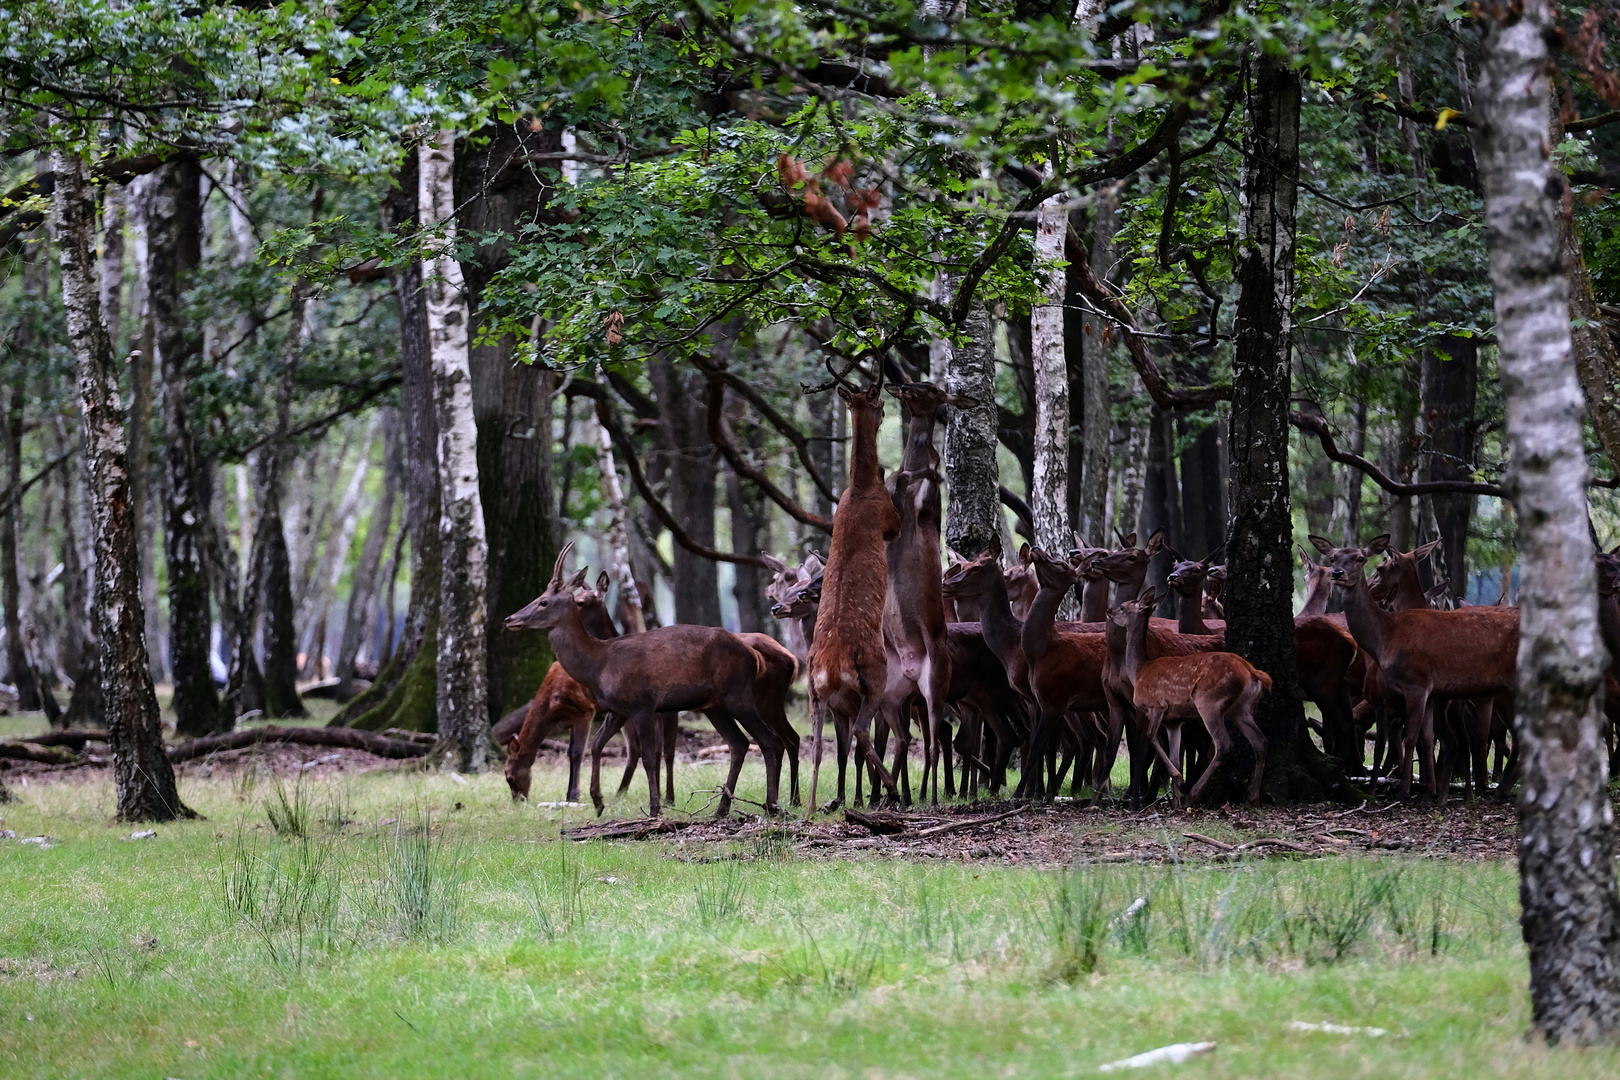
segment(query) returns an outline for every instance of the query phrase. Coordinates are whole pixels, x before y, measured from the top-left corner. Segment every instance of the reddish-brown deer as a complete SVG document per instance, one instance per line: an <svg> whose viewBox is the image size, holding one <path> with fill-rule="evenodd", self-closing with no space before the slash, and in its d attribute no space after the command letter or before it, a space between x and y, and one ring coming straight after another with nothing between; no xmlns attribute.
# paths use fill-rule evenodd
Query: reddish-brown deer
<svg viewBox="0 0 1620 1080"><path fill-rule="evenodd" d="M1224 551L1223 543L1202 560L1191 560L1184 557L1172 547L1166 547L1174 562L1166 582L1178 597L1178 633L1205 635L1224 631L1224 620L1213 626L1206 620L1203 609L1204 589L1210 569L1217 564Z"/></svg>
<svg viewBox="0 0 1620 1080"><path fill-rule="evenodd" d="M1122 670L1133 686L1133 704L1142 726L1142 737L1171 773L1174 806L1180 808L1180 797L1174 782L1182 779L1179 766L1180 722L1195 719L1202 722L1214 746L1214 753L1188 795L1189 802L1196 804L1233 742L1228 723L1236 726L1254 750L1255 763L1248 792L1248 802L1258 803L1266 753L1266 741L1253 718L1253 708L1262 693L1271 688L1272 678L1235 653L1212 651L1148 659L1148 638L1150 613L1158 598L1151 589L1136 600L1119 605L1109 619L1123 631ZM1157 739L1160 726L1170 727L1170 745L1168 754Z"/></svg>
<svg viewBox="0 0 1620 1080"><path fill-rule="evenodd" d="M1519 635L1517 609L1472 606L1455 611L1437 611L1424 608L1395 612L1385 610L1372 599L1364 573L1366 560L1389 550L1388 534L1376 538L1365 547L1337 548L1320 536L1309 537L1314 545L1326 555L1333 582L1342 592L1348 629L1357 644L1377 665L1386 693L1400 696L1406 707L1406 719L1402 742L1400 795L1410 794L1413 752L1420 744L1428 771L1429 796L1438 797L1434 758L1434 705L1441 700L1492 699L1498 694L1513 692Z"/></svg>
<svg viewBox="0 0 1620 1080"><path fill-rule="evenodd" d="M761 748L766 764L766 808L776 810L781 743L761 715L755 701L755 682L766 675L766 660L736 636L720 628L686 625L655 628L632 636L602 640L589 634L582 622L577 601L561 576L564 562L573 545L569 543L560 554L546 592L507 620L507 627L549 629L552 649L566 670L586 688L603 708L624 716L635 726L645 769L656 779L663 739L657 713L687 710L704 712L732 750L731 770L716 815L727 814L751 735ZM655 817L662 812L657 780L649 784L649 811Z"/></svg>
<svg viewBox="0 0 1620 1080"><path fill-rule="evenodd" d="M766 596L775 604L780 604L790 596L801 591L812 580L822 572L823 563L818 554L811 553L800 567L795 568L769 554L762 553L761 557L773 571L773 579L766 588ZM809 638L800 619L785 620L785 644L802 661L808 657Z"/></svg>
<svg viewBox="0 0 1620 1080"><path fill-rule="evenodd" d="M900 520L884 481L877 450L877 435L883 412L881 363L878 376L864 392L839 379L838 394L850 409L852 441L850 483L842 493L835 516L831 546L824 574L816 637L810 648L809 683L813 733L810 813L815 811L824 726L830 712L837 726L853 733L859 749L858 761L871 762L892 798L899 799L898 788L871 749L870 727L887 684L887 661L883 638L883 612L887 581L886 544L900 533ZM843 803L846 761L840 753L838 795L834 805Z"/></svg>
<svg viewBox="0 0 1620 1080"><path fill-rule="evenodd" d="M1058 608L1082 575L1079 567L1032 547L1026 549L1040 587L1023 627L1021 642L1029 670L1028 681L1035 705L1030 718L1030 733L1024 752L1024 767L1015 796L1041 796L1043 789L1042 767L1049 744L1060 724L1067 724L1080 748L1081 762L1097 758L1106 734L1084 715L1105 712L1108 706L1101 681L1107 650L1103 633L1062 630L1053 621Z"/></svg>

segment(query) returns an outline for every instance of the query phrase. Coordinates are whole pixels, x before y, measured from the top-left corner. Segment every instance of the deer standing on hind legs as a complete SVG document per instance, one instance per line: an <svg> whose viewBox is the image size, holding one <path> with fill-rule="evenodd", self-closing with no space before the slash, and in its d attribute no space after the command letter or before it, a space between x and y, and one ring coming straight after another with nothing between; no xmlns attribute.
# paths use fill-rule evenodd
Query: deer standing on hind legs
<svg viewBox="0 0 1620 1080"><path fill-rule="evenodd" d="M573 546L570 542L559 555L547 591L505 621L508 629L548 629L553 650L566 671L588 690L601 707L628 718L637 733L644 766L649 777L649 811L654 818L662 812L657 778L663 739L657 713L687 710L704 712L732 751L730 774L724 786L716 816L727 815L751 734L766 760L766 811L777 811L782 744L756 706L756 683L767 676L766 660L736 636L720 628L686 625L656 628L628 637L600 640L586 631L575 596L562 577L563 565Z"/></svg>
<svg viewBox="0 0 1620 1080"><path fill-rule="evenodd" d="M836 375L839 396L851 410L851 481L840 497L822 587L816 634L810 649L809 688L813 730L811 799L806 813L815 813L824 726L829 711L837 728L852 730L858 746L858 762L871 762L892 798L899 800L898 788L871 748L870 725L879 708L887 680L887 661L883 635L883 614L887 583L885 545L899 534L901 522L884 480L877 452L877 435L883 412L881 361L871 386L863 392ZM826 810L843 803L847 762L841 749L837 798ZM840 739L840 748L848 746L847 734Z"/></svg>

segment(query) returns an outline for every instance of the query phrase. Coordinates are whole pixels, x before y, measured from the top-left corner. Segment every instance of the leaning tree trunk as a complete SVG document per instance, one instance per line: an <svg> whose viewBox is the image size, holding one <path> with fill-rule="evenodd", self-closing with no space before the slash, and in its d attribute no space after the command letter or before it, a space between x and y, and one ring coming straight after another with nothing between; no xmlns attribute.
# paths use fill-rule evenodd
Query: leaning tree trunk
<svg viewBox="0 0 1620 1080"><path fill-rule="evenodd" d="M999 498L999 473L996 453L998 416L996 405L993 330L988 310L976 302L971 307L963 329L963 340L950 353L943 384L947 393L967 396L979 403L971 408L951 410L946 428L943 459L950 496L945 527L946 544L966 559L977 558L1003 530Z"/></svg>
<svg viewBox="0 0 1620 1080"><path fill-rule="evenodd" d="M1036 229L1035 250L1041 295L1031 315L1031 353L1034 381L1033 474L1029 494L1036 544L1049 553L1065 552L1073 545L1069 512L1070 398L1064 327L1065 274L1051 265L1062 260L1068 225L1067 199L1060 194L1040 204ZM1058 618L1072 618L1074 605L1071 594Z"/></svg>
<svg viewBox="0 0 1620 1080"><path fill-rule="evenodd" d="M444 236L431 263L425 266L428 343L432 363L439 452L441 570L438 641L436 664L438 724L441 735L452 744L456 767L476 773L484 767L489 730L486 637L486 546L477 457L478 434L473 411L468 335L468 311L460 264L454 257L455 205L453 190L454 132L441 131L419 150L419 208Z"/></svg>
<svg viewBox="0 0 1620 1080"><path fill-rule="evenodd" d="M162 739L158 705L148 665L135 545L137 527L130 503L124 420L119 405L117 368L101 317L98 286L91 246L97 204L82 159L59 153L55 155L56 186L53 200L69 339L77 368L95 545L96 582L93 607L97 618L104 711L112 754L118 817L122 820L166 820L195 814L181 803Z"/></svg>
<svg viewBox="0 0 1620 1080"><path fill-rule="evenodd" d="M1242 207L1236 264L1239 292L1234 330L1233 399L1230 441L1230 501L1233 512L1227 544L1228 577L1223 596L1227 622L1226 646L1272 676L1273 689L1260 700L1254 714L1268 742L1268 788L1280 798L1311 796L1296 758L1307 742L1294 662L1292 525L1288 465L1291 344L1301 86L1298 75L1278 59L1262 53L1249 59L1245 106L1252 125L1243 145Z"/></svg>
<svg viewBox="0 0 1620 1080"><path fill-rule="evenodd" d="M215 688L210 663L211 614L208 581L203 558L203 538L211 508L202 478L189 416L188 368L201 349L183 308L182 293L201 261L200 165L184 159L161 168L148 212L148 297L161 373L164 433L165 503L162 514L169 603L169 653L177 734L194 737L212 733L228 726Z"/></svg>
<svg viewBox="0 0 1620 1080"><path fill-rule="evenodd" d="M1581 391L1571 353L1569 296L1557 226L1567 182L1546 154L1549 115L1548 40L1556 24L1547 0L1527 0L1508 23L1488 11L1485 58L1479 94L1485 125L1478 139L1478 158L1485 195L1498 346L1522 572L1516 720L1521 750L1519 807L1522 932L1528 946L1533 1024L1549 1041L1610 1042L1620 1033L1620 914L1606 764L1599 724L1605 659L1599 635L1591 541L1587 533L1586 469L1580 423Z"/></svg>
<svg viewBox="0 0 1620 1080"><path fill-rule="evenodd" d="M381 493L373 509L357 565L354 569L335 673L338 679L337 700L346 702L353 694L354 671L375 593L378 571L391 534L396 498L404 473L403 443L397 411L390 409L385 414L383 422L384 456L384 475Z"/></svg>

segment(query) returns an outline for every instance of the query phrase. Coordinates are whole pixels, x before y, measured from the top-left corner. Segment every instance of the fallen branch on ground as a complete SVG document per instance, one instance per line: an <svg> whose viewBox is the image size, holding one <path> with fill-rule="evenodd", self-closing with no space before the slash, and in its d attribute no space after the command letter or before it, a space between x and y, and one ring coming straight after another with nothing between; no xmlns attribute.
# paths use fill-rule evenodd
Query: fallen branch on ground
<svg viewBox="0 0 1620 1080"><path fill-rule="evenodd" d="M65 748L44 746L34 742L0 742L0 758L30 761L48 764L71 764L77 761L77 755L72 751Z"/></svg>
<svg viewBox="0 0 1620 1080"><path fill-rule="evenodd" d="M167 753L171 762L180 762L222 751L241 749L267 742L339 747L362 750L387 758L399 759L417 757L427 752L428 748L416 743L350 728L300 727L289 728L268 726L186 740L169 747Z"/></svg>
<svg viewBox="0 0 1620 1080"><path fill-rule="evenodd" d="M1009 811L999 814L986 817L949 823L923 830L915 834L915 838L920 839L941 835L953 831L989 824L1003 820L1019 814L1025 810L1025 806L1019 806Z"/></svg>
<svg viewBox="0 0 1620 1080"><path fill-rule="evenodd" d="M699 823L698 821L661 817L620 820L597 825L589 825L560 830L562 837L574 841L581 841L593 839L642 839L648 836L677 831Z"/></svg>

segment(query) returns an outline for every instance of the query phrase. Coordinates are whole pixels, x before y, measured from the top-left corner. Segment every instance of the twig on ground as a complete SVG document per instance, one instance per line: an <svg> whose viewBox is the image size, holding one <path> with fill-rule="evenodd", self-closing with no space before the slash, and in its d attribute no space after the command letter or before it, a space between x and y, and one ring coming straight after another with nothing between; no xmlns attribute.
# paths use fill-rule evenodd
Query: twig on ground
<svg viewBox="0 0 1620 1080"><path fill-rule="evenodd" d="M1196 832L1182 832L1185 838L1214 847L1219 850L1228 852L1236 850L1235 845L1227 844Z"/></svg>
<svg viewBox="0 0 1620 1080"><path fill-rule="evenodd" d="M1027 808L1020 806L1000 814L982 818L953 822L923 830L915 834L915 838L922 839L943 834L954 831L997 822L1022 813Z"/></svg>

